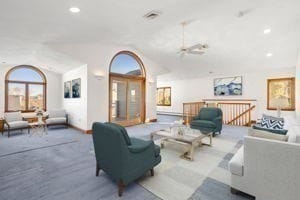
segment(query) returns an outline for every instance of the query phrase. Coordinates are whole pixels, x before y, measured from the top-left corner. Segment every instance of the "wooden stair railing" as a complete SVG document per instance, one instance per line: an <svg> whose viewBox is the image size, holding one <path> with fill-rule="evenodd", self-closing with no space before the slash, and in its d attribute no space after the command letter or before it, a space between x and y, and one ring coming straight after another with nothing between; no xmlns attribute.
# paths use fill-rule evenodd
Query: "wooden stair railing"
<svg viewBox="0 0 300 200"><path fill-rule="evenodd" d="M187 103L183 103L183 119L185 124L189 124L194 116L198 115L199 112L201 108L205 106L205 102L189 102Z"/></svg>
<svg viewBox="0 0 300 200"><path fill-rule="evenodd" d="M251 124L251 112L255 107L255 105L251 105L251 103L235 102L221 102L217 104L220 109L222 109L223 113L223 123L226 124L240 126L250 126Z"/></svg>
<svg viewBox="0 0 300 200"><path fill-rule="evenodd" d="M240 126L250 126L252 121L251 118L251 112L257 107L248 101L255 101L253 100L249 100L242 102L241 103L242 99L237 101L233 100L231 102L228 100L219 100L221 101L216 102L218 101L197 102L183 103L183 119L185 123L185 124L189 124L194 116L198 115L199 112L202 107L216 107L220 108L223 112L223 124L233 125Z"/></svg>
<svg viewBox="0 0 300 200"><path fill-rule="evenodd" d="M251 112L256 106L254 105L252 106L251 107L240 114L227 123L229 125L246 126L251 126ZM244 119L246 119L246 123L242 123L244 122Z"/></svg>

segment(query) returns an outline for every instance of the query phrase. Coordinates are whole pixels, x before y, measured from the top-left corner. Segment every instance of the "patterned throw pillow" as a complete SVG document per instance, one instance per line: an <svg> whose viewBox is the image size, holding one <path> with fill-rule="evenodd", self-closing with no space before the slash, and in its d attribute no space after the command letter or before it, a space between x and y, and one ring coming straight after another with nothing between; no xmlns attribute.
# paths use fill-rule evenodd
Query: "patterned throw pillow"
<svg viewBox="0 0 300 200"><path fill-rule="evenodd" d="M263 115L261 122L261 127L271 129L279 130L284 128L284 120L285 119L276 117L265 115Z"/></svg>

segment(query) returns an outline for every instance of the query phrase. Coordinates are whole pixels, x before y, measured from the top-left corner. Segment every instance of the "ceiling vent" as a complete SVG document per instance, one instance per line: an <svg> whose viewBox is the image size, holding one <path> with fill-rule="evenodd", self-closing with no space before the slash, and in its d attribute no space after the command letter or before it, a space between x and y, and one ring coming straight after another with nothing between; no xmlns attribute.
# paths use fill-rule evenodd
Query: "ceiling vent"
<svg viewBox="0 0 300 200"><path fill-rule="evenodd" d="M149 20L155 19L156 18L161 15L161 12L156 10L152 10L154 11L151 11L144 15L143 17Z"/></svg>

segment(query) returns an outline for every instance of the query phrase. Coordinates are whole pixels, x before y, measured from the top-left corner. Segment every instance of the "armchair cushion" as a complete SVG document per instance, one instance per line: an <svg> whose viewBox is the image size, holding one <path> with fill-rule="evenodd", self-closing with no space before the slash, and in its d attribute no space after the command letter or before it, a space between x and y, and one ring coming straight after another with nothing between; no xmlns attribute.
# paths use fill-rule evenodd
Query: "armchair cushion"
<svg viewBox="0 0 300 200"><path fill-rule="evenodd" d="M26 128L30 127L29 126L29 123L26 121L11 121L13 122L8 122L10 130L11 129ZM8 130L8 126L7 125L4 126L6 130L7 128Z"/></svg>
<svg viewBox="0 0 300 200"><path fill-rule="evenodd" d="M277 134L286 135L288 131L289 130L283 129L273 129L261 127L259 124L256 124L251 127L254 129L256 129L266 131Z"/></svg>
<svg viewBox="0 0 300 200"><path fill-rule="evenodd" d="M152 146L153 141L146 141L136 138L131 138L132 145L131 143L130 147L129 145L128 148L131 153L139 153L144 151L148 148Z"/></svg>
<svg viewBox="0 0 300 200"><path fill-rule="evenodd" d="M210 121L204 120L195 120L190 123L192 126L208 127L209 128L216 128L216 124Z"/></svg>
<svg viewBox="0 0 300 200"><path fill-rule="evenodd" d="M51 118L63 118L64 117L65 118L66 117L66 113L65 110L49 110L48 113L48 117Z"/></svg>
<svg viewBox="0 0 300 200"><path fill-rule="evenodd" d="M262 138L275 140L284 141L286 141L284 142L288 141L289 136L287 135L277 134L270 132L256 129L250 128L248 131L248 135L253 137L257 137Z"/></svg>
<svg viewBox="0 0 300 200"><path fill-rule="evenodd" d="M8 112L4 114L4 117L6 121L6 122L10 123L8 122L19 121L23 121L23 118L21 112Z"/></svg>
<svg viewBox="0 0 300 200"><path fill-rule="evenodd" d="M55 124L66 123L67 121L66 117L57 117L55 118L50 118L46 119L46 124L49 124L47 125L51 124Z"/></svg>

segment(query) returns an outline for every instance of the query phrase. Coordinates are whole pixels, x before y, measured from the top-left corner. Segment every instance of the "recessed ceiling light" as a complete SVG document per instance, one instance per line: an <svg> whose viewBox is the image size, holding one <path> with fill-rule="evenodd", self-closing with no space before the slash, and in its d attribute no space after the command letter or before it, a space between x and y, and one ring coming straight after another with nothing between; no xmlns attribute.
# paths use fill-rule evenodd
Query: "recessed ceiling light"
<svg viewBox="0 0 300 200"><path fill-rule="evenodd" d="M69 10L70 12L75 13L79 13L80 11L81 10L77 7L71 7Z"/></svg>
<svg viewBox="0 0 300 200"><path fill-rule="evenodd" d="M271 29L269 28L265 29L264 30L264 34L268 34L271 33Z"/></svg>
<svg viewBox="0 0 300 200"><path fill-rule="evenodd" d="M274 55L271 53L267 53L266 56L268 57L272 57Z"/></svg>

